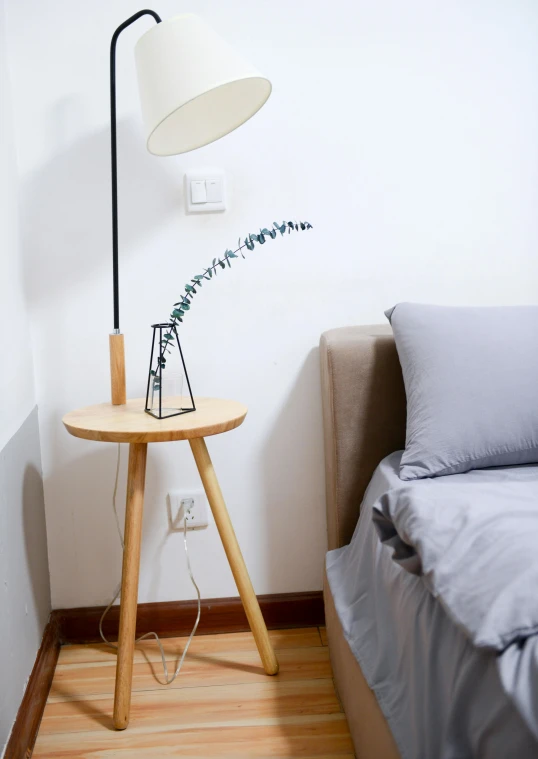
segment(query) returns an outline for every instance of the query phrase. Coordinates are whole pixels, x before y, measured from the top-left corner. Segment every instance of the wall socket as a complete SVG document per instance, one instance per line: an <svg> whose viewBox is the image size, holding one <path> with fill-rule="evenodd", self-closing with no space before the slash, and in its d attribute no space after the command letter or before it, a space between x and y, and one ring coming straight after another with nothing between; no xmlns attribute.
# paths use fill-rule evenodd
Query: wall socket
<svg viewBox="0 0 538 759"><path fill-rule="evenodd" d="M187 520L187 529L196 529L208 527L208 505L206 496L203 491L194 491L190 492L178 491L170 491L168 495L169 507L169 517L171 529L177 531L183 531L183 524L184 514L186 514Z"/></svg>

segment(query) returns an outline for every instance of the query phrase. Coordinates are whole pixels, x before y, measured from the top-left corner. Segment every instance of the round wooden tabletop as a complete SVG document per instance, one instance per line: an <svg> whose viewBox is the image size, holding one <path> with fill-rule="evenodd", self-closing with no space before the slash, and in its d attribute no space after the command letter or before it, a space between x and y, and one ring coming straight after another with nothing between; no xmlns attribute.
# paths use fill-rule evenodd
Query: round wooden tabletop
<svg viewBox="0 0 538 759"><path fill-rule="evenodd" d="M144 411L145 398L128 400L126 404L117 406L107 403L86 407L66 414L63 418L64 425L73 436L96 441L136 443L164 442L204 437L226 432L239 426L243 421L247 412L247 407L236 401L211 398L195 398L196 411L160 420L155 418Z"/></svg>

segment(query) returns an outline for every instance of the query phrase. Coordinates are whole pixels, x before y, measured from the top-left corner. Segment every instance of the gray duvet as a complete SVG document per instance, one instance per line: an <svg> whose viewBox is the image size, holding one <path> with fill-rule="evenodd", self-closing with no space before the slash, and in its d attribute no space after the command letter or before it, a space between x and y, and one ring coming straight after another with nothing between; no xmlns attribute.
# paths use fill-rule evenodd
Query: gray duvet
<svg viewBox="0 0 538 759"><path fill-rule="evenodd" d="M535 736L538 739L538 581L538 465L486 469L418 481L413 484L388 490L381 495L373 509L373 520L382 541L393 548L393 559L410 572L421 576L427 588L439 601L476 647L490 648L499 652L499 667L504 686Z"/></svg>
<svg viewBox="0 0 538 759"><path fill-rule="evenodd" d="M385 492L374 507L373 519L381 539L394 549L393 558L409 571L422 576L428 588L441 602L455 621L460 624L476 646L491 647L501 651L514 641L523 639L538 631L538 466L522 466L473 471L463 475L453 475L431 479Z"/></svg>
<svg viewBox="0 0 538 759"><path fill-rule="evenodd" d="M511 756L526 759L538 757L538 601L536 545L538 534L538 465L487 470L408 483L398 477L400 453L389 455L378 467L363 501L359 523L350 545L327 554L327 574L344 633L388 721L403 759L503 759ZM380 542L374 528L373 519L384 543Z"/></svg>

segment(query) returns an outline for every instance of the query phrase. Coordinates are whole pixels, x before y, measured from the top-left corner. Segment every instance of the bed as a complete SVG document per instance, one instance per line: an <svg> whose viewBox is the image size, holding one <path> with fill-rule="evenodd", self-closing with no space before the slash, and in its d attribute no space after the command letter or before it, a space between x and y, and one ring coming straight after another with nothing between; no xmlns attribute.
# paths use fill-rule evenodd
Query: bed
<svg viewBox="0 0 538 759"><path fill-rule="evenodd" d="M381 542L373 524L372 510L380 493L398 486L399 457L405 443L406 401L400 365L390 327L368 326L331 330L322 336L320 345L326 472L328 544L324 592L328 638L336 687L347 716L358 759L462 759L467 756L494 759L513 756L524 759L538 756L538 741L521 714L500 675L498 656L494 650L476 649L425 586L421 578L409 573L394 561L390 547ZM538 466L524 472L538 478Z"/></svg>

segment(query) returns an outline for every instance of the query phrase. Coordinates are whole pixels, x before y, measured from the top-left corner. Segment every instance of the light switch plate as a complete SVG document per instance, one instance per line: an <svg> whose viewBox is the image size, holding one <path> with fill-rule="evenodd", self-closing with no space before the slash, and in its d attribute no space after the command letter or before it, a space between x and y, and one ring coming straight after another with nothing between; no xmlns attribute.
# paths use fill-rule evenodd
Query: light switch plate
<svg viewBox="0 0 538 759"><path fill-rule="evenodd" d="M186 214L192 214L221 212L225 211L227 203L225 177L224 172L219 169L206 168L198 170L190 170L185 173L184 182L184 192L186 204Z"/></svg>

